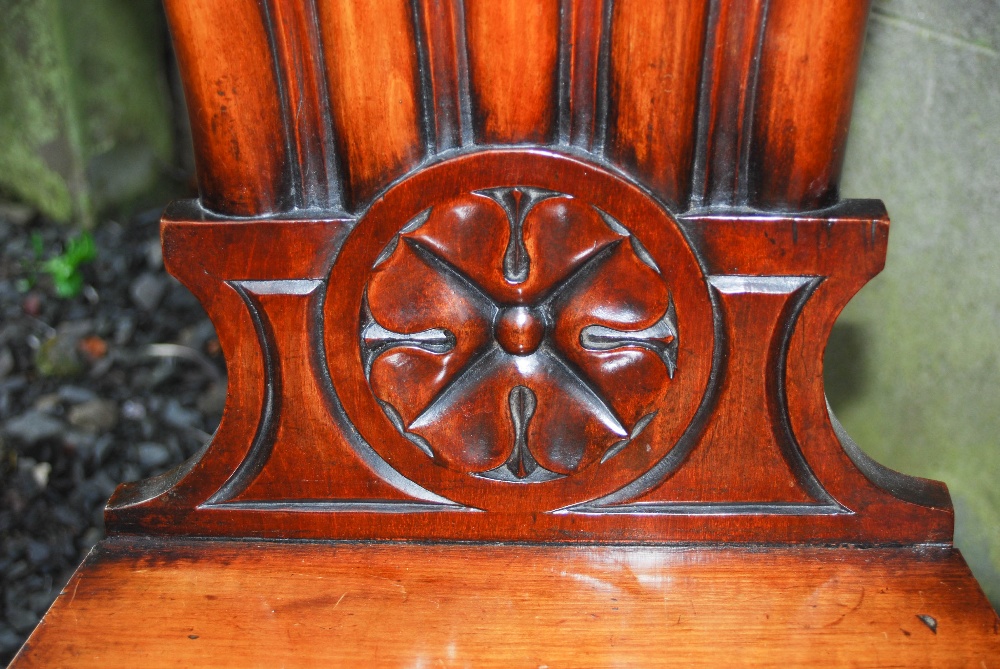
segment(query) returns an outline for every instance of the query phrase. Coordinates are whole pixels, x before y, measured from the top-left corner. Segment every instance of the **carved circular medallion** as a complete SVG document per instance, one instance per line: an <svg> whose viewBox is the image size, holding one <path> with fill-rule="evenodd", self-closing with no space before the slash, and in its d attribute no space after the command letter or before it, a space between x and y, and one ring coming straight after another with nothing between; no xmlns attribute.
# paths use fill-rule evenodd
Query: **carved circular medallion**
<svg viewBox="0 0 1000 669"><path fill-rule="evenodd" d="M712 307L700 265L673 218L639 189L602 169L564 156L538 151L494 151L464 156L427 168L397 184L373 204L346 241L331 274L325 305L325 346L332 382L346 413L364 439L390 466L419 484L456 502L479 508L552 510L605 495L631 482L664 457L688 428L707 388L712 365L713 335Z"/></svg>

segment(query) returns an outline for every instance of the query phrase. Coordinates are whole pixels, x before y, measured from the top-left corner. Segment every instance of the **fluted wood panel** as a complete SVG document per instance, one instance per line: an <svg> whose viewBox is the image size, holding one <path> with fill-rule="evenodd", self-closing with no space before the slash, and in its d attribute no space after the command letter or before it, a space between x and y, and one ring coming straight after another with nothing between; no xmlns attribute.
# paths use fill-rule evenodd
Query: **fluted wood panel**
<svg viewBox="0 0 1000 669"><path fill-rule="evenodd" d="M699 128L692 189L692 202L695 206L740 204L746 201L748 188L749 140L760 50L763 32L766 0L717 0L712 6L706 44L698 122Z"/></svg>
<svg viewBox="0 0 1000 669"><path fill-rule="evenodd" d="M192 0L166 0L189 103L204 207L224 215L259 216L302 209L344 213L361 211L392 182L442 152L468 152L488 147L528 144L589 153L592 160L625 171L673 209L750 205L763 210L813 209L835 203L868 5L867 0L734 0L651 2L640 0L366 0L237 0L202 3Z"/></svg>
<svg viewBox="0 0 1000 669"><path fill-rule="evenodd" d="M291 177L294 205L299 208L340 207L340 188L326 82L323 75L324 65L315 5L311 0L267 0L266 6L273 26L274 54L281 81L285 131L289 141L293 167Z"/></svg>
<svg viewBox="0 0 1000 669"><path fill-rule="evenodd" d="M563 3L562 58L562 73L560 128L560 140L590 151L594 146L595 135L604 133L607 111L607 81L606 72L607 44L606 7L610 9L610 0L568 0Z"/></svg>
<svg viewBox="0 0 1000 669"><path fill-rule="evenodd" d="M472 123L469 97L468 60L465 39L465 23L463 3L446 0L419 0L420 20L423 33L423 45L427 52L425 80L430 86L429 96L425 90L425 100L429 100L432 115L433 147L436 151L444 151L472 143Z"/></svg>
<svg viewBox="0 0 1000 669"><path fill-rule="evenodd" d="M223 214L246 216L279 211L292 205L292 189L289 179L286 139L278 86L272 59L267 15L256 0L233 0L229 2L193 2L189 0L165 0L191 123L202 204L207 208Z"/></svg>
<svg viewBox="0 0 1000 669"><path fill-rule="evenodd" d="M684 206L690 192L695 142L695 126L708 4L700 0L681 0L653 3L642 0L618 0L614 3L611 30L609 113L606 155L613 162L632 172L668 202Z"/></svg>
<svg viewBox="0 0 1000 669"><path fill-rule="evenodd" d="M768 5L767 28L761 56L759 88L756 102L750 166L751 182L751 201L759 208L785 210L812 209L831 205L837 200L839 180L845 149L856 80L870 4L867 0L771 0Z"/></svg>
<svg viewBox="0 0 1000 669"><path fill-rule="evenodd" d="M356 209L391 181L403 174L423 158L426 149L422 126L422 96L415 40L415 26L410 4L396 0L369 0L365 2L343 2L339 0L318 0L318 12L334 125L345 178L346 201L350 209Z"/></svg>
<svg viewBox="0 0 1000 669"><path fill-rule="evenodd" d="M530 2L487 0L466 0L465 5L473 114L477 142L488 144L515 143L549 143L555 138L557 115L557 86L559 39L559 0L537 0Z"/></svg>

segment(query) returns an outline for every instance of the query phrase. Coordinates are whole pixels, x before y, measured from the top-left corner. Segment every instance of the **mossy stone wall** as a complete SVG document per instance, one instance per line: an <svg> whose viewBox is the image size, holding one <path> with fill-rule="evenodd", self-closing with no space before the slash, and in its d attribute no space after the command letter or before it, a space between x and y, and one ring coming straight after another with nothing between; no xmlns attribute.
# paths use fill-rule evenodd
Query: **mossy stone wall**
<svg viewBox="0 0 1000 669"><path fill-rule="evenodd" d="M96 211L106 206L121 204L152 186L172 160L172 111L164 74L165 54L157 0L0 0L0 189L9 196L27 202L54 219L90 225Z"/></svg>
<svg viewBox="0 0 1000 669"><path fill-rule="evenodd" d="M851 130L842 189L844 197L879 197L885 201L892 220L886 269L851 302L838 322L826 356L828 393L837 414L856 441L875 459L902 472L946 481L957 510L957 543L996 607L1000 604L1000 2L993 0L876 0L870 21Z"/></svg>

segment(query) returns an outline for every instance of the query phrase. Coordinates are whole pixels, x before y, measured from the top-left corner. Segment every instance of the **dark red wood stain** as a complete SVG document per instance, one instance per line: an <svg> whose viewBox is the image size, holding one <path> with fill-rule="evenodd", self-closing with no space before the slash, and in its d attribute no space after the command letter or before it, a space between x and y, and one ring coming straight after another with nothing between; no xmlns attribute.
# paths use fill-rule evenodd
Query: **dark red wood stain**
<svg viewBox="0 0 1000 669"><path fill-rule="evenodd" d="M867 6L834 0L803 4L784 0L650 3L620 0L310 3L270 0L257 11L234 2L251 38L244 52L199 51L229 35L218 18L174 0L169 9L196 118L205 111L205 81L216 70L260 84L248 90L232 132L261 155L245 183L219 134L205 133L204 205L213 210L242 191L258 198L233 210L244 215L284 209L283 217L236 223L191 206L175 208L163 222L167 266L201 298L218 327L230 370L230 402L215 440L199 458L169 476L121 488L107 510L110 531L264 537L635 542L741 541L898 543L951 540L952 512L944 486L892 473L866 458L829 416L822 387L822 351L837 313L884 262L888 222L878 202L843 203L817 216L770 212L832 204ZM749 203L764 209L752 216L718 208ZM302 218L303 206L328 214Z"/></svg>
<svg viewBox="0 0 1000 669"><path fill-rule="evenodd" d="M559 0L535 0L531 2L498 2L494 0L464 0L471 93L471 107L476 130L476 142L481 144L518 143L546 143L555 139L557 118L557 90L559 38Z"/></svg>
<svg viewBox="0 0 1000 669"><path fill-rule="evenodd" d="M709 28L702 82L699 145L700 155L696 159L692 200L700 206L716 204L740 204L746 200L748 184L749 133L752 126L752 106L756 88L758 63L764 23L765 0L722 0L715 5L717 14Z"/></svg>
<svg viewBox="0 0 1000 669"><path fill-rule="evenodd" d="M761 55L759 88L754 119L750 181L751 199L755 205L765 209L806 210L827 206L837 201L840 172L843 162L855 86L870 3L866 0L818 0L814 2L800 2L796 0L770 0L767 11L767 29Z"/></svg>
<svg viewBox="0 0 1000 669"><path fill-rule="evenodd" d="M468 116L468 62L465 41L465 29L462 3L447 2L443 0L420 0L422 25L428 54L428 69L427 74L432 90L435 147L440 152L470 143L472 130L471 120Z"/></svg>
<svg viewBox="0 0 1000 669"><path fill-rule="evenodd" d="M281 74L285 111L285 131L290 139L297 170L293 184L296 190L293 196L296 206L304 208L340 205L340 185L337 171L334 141L326 82L323 76L323 64L315 3L290 0L268 0L267 5L273 26L273 39L276 65Z"/></svg>
<svg viewBox="0 0 1000 669"><path fill-rule="evenodd" d="M569 22L568 29L564 34L570 40L568 61L568 131L570 143L589 151L593 146L596 133L600 125L601 106L607 104L607 100L599 99L602 93L606 96L606 91L600 90L602 45L604 38L604 17L606 0L577 0L571 3L566 3L565 18Z"/></svg>
<svg viewBox="0 0 1000 669"><path fill-rule="evenodd" d="M918 542L951 540L952 512L944 487L881 470L835 432L822 395L822 352L836 313L884 263L888 225L878 202L845 203L820 217L713 214L677 219L632 184L588 162L545 151L492 151L463 156L426 168L389 189L356 224L339 221L205 222L178 208L163 228L167 264L207 304L230 362L231 405L210 449L189 469L161 480L123 487L109 506L107 525L116 531L265 537L635 542L644 541Z"/></svg>
<svg viewBox="0 0 1000 669"><path fill-rule="evenodd" d="M257 3L194 3L183 0L166 0L165 5L172 32L190 118L202 205L211 210L231 216L249 216L273 213L289 207L291 203L289 167L278 86L271 58L266 17Z"/></svg>
<svg viewBox="0 0 1000 669"><path fill-rule="evenodd" d="M614 4L611 26L611 39L608 131L606 153L610 160L635 174L657 194L674 205L685 205L690 194L695 142L695 125L699 94L699 75L702 65L708 4L699 0L679 0L675 2L651 3L640 0L617 0Z"/></svg>
<svg viewBox="0 0 1000 669"><path fill-rule="evenodd" d="M410 3L396 0L374 0L363 3L317 0L319 25L337 144L345 177L346 203L350 209L358 209L387 183L413 167L425 154L417 52L414 47L415 27Z"/></svg>

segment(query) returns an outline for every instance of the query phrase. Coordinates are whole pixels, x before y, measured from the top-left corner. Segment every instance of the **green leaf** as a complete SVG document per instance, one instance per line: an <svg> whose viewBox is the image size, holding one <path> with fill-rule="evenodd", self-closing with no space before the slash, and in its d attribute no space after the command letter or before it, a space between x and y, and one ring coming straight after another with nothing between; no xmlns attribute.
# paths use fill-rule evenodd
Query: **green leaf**
<svg viewBox="0 0 1000 669"><path fill-rule="evenodd" d="M62 298L72 298L77 296L81 292L83 285L83 279L82 275L78 273L74 273L63 279L54 282L55 291L57 295Z"/></svg>
<svg viewBox="0 0 1000 669"><path fill-rule="evenodd" d="M40 267L41 271L49 275L52 280L54 289L57 296L63 298L72 298L79 294L83 286L83 278L80 270L81 266L95 259L97 254L96 246L92 237L89 233L84 233L68 240L63 253L47 260Z"/></svg>
<svg viewBox="0 0 1000 669"><path fill-rule="evenodd" d="M92 261L96 256L96 247L91 235L85 232L81 236L69 240L65 254L68 262L72 265L74 269L85 263Z"/></svg>

